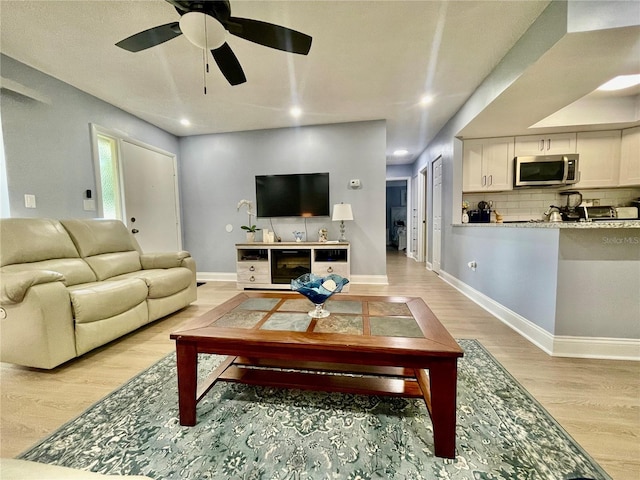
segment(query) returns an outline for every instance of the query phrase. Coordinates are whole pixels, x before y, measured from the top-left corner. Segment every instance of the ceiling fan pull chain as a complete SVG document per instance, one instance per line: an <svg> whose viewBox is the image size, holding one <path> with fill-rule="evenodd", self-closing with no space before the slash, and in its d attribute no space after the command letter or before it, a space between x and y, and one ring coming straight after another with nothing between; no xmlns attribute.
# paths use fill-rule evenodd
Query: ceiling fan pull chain
<svg viewBox="0 0 640 480"><path fill-rule="evenodd" d="M204 91L204 95L208 94L207 93L207 83L206 74L209 73L209 67L207 47L208 43L208 36L207 27L206 16L203 16L204 29L205 35L205 46L203 49L203 56L204 70L203 75Z"/></svg>

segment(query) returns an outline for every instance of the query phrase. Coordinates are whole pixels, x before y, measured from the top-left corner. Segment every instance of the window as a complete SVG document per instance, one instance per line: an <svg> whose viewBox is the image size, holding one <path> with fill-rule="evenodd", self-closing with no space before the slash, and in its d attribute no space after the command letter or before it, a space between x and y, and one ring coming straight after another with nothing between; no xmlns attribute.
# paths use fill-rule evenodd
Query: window
<svg viewBox="0 0 640 480"><path fill-rule="evenodd" d="M99 204L99 210L104 218L123 220L120 187L120 174L118 154L118 139L95 131L95 141L97 148L97 158L95 163L96 169L97 182L99 186L97 200Z"/></svg>

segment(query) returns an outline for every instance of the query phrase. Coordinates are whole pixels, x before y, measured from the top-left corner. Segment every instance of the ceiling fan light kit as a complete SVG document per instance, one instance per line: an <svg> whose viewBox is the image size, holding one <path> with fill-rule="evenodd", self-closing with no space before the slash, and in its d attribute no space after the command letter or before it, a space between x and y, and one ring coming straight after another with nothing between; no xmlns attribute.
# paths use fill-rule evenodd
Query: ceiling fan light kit
<svg viewBox="0 0 640 480"><path fill-rule="evenodd" d="M183 15L179 22L180 30L191 43L200 48L210 50L220 48L225 42L225 29L221 23L209 15L199 12L188 12Z"/></svg>
<svg viewBox="0 0 640 480"><path fill-rule="evenodd" d="M131 52L138 52L158 45L183 34L193 44L204 50L210 50L220 70L230 84L235 85L246 82L246 77L237 58L225 40L226 32L254 43L291 53L307 55L311 47L312 37L295 30L262 21L231 16L230 4L228 0L201 1L177 0L165 0L172 5L181 16L180 21L157 26L133 35L117 43L116 46Z"/></svg>

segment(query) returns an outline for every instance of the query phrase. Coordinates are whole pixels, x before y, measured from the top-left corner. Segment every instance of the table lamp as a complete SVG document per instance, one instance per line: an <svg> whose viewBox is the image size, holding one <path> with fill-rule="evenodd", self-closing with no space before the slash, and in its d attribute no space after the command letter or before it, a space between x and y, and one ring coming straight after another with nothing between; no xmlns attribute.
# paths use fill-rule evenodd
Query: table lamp
<svg viewBox="0 0 640 480"><path fill-rule="evenodd" d="M353 220L353 214L350 204L339 203L334 205L333 210L332 221L340 221L340 233L339 242L346 242L344 220Z"/></svg>

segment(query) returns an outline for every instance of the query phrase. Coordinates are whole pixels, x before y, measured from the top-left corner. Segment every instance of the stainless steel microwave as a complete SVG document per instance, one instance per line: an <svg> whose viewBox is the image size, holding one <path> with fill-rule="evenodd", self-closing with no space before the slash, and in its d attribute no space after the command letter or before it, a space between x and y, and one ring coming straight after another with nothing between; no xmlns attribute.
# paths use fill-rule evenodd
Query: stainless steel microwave
<svg viewBox="0 0 640 480"><path fill-rule="evenodd" d="M555 185L559 186L573 184L579 182L579 172L578 168L579 154L567 154L565 155L529 156L515 157L514 178L514 187L551 186Z"/></svg>

